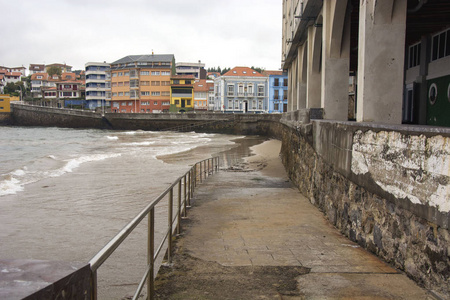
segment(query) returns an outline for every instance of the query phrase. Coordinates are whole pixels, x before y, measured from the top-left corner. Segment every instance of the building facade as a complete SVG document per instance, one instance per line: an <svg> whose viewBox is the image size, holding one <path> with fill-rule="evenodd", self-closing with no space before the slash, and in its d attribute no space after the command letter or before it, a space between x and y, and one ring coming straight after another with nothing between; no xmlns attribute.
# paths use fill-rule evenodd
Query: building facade
<svg viewBox="0 0 450 300"><path fill-rule="evenodd" d="M214 83L212 80L200 79L201 80L196 79L194 85L194 110L205 111L207 111L209 106L210 96L211 92L213 95L214 87Z"/></svg>
<svg viewBox="0 0 450 300"><path fill-rule="evenodd" d="M283 0L282 39L282 66L289 76L288 103L288 111L316 108L322 109L324 119L347 121L354 119L358 122L376 122L392 124L415 124L449 126L450 103L447 96L450 77L449 36L450 16L450 2L437 0L419 1L398 0L394 1L358 0ZM349 77L356 73L355 95L349 95ZM348 114L356 111L356 119Z"/></svg>
<svg viewBox="0 0 450 300"><path fill-rule="evenodd" d="M86 88L86 103L88 108L91 109L101 108L103 112L105 110L103 109L111 107L109 101L106 101L106 93L110 91L110 86L111 82L109 79L107 82L107 77L110 73L110 65L105 62L89 62L85 64L85 72L86 80L85 78Z"/></svg>
<svg viewBox="0 0 450 300"><path fill-rule="evenodd" d="M269 113L280 113L287 112L288 80L287 73L280 71L264 71L262 75L268 76L269 86Z"/></svg>
<svg viewBox="0 0 450 300"><path fill-rule="evenodd" d="M268 113L269 109L268 96L268 78L260 73L248 67L236 67L214 80L214 92L215 96L214 105L214 110L229 113Z"/></svg>
<svg viewBox="0 0 450 300"><path fill-rule="evenodd" d="M30 76L31 75L37 73L44 73L46 72L45 65L43 64L30 64L29 69Z"/></svg>
<svg viewBox="0 0 450 300"><path fill-rule="evenodd" d="M112 112L133 113L153 113L168 112L170 107L170 79L175 70L175 60L174 55L160 55L152 54L150 55L131 55L114 62L110 66L110 72L111 94L107 94L106 100L110 100Z"/></svg>
<svg viewBox="0 0 450 300"><path fill-rule="evenodd" d="M176 75L171 78L171 82L170 103L170 112L182 113L194 110L194 89L195 77L192 75Z"/></svg>
<svg viewBox="0 0 450 300"><path fill-rule="evenodd" d="M206 79L207 72L204 68L205 64L200 61L197 63L182 62L176 63L176 75L189 75L193 76L197 79Z"/></svg>

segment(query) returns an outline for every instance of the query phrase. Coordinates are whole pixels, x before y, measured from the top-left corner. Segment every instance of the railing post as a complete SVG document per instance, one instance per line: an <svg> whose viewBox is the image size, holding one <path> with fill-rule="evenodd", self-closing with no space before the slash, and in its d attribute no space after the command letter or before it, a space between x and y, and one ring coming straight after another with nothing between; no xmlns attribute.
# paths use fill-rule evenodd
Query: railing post
<svg viewBox="0 0 450 300"><path fill-rule="evenodd" d="M181 178L178 183L178 203L177 220L177 235L179 235L181 231L180 227L181 225L181 181L182 183Z"/></svg>
<svg viewBox="0 0 450 300"><path fill-rule="evenodd" d="M156 209L152 208L149 213L148 218L148 247L147 260L149 267L150 265L150 270L149 275L147 279L147 290L148 298L149 300L153 300L154 298L154 234L154 225L155 221L154 220L155 210Z"/></svg>
<svg viewBox="0 0 450 300"><path fill-rule="evenodd" d="M209 177L210 171L210 159L208 159L208 172L207 173Z"/></svg>
<svg viewBox="0 0 450 300"><path fill-rule="evenodd" d="M191 197L192 181L192 167L190 171L189 170L188 179L189 183L188 184L188 206L190 206Z"/></svg>
<svg viewBox="0 0 450 300"><path fill-rule="evenodd" d="M186 197L187 193L186 195L187 190L186 181L186 176L187 176L185 173L184 180L184 216L182 217L186 217L187 215L187 199Z"/></svg>
<svg viewBox="0 0 450 300"><path fill-rule="evenodd" d="M202 183L202 162L200 162L200 183Z"/></svg>
<svg viewBox="0 0 450 300"><path fill-rule="evenodd" d="M91 299L93 300L97 300L97 294L98 290L97 285L97 270L96 270L92 272L91 276Z"/></svg>
<svg viewBox="0 0 450 300"><path fill-rule="evenodd" d="M168 262L171 263L172 261L171 252L172 254L172 237L173 229L172 225L173 219L173 186L170 190L169 194L168 213L169 230L168 237L168 247L167 251L168 255Z"/></svg>

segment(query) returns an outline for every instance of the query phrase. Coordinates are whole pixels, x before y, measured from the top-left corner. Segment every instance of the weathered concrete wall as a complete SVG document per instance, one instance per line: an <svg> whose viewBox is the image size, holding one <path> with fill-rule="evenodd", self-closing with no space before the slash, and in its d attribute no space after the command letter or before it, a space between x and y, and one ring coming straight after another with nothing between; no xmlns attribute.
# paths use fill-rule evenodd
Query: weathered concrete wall
<svg viewBox="0 0 450 300"><path fill-rule="evenodd" d="M64 109L49 107L34 106L17 104L11 104L13 125L22 126L35 126L56 127L79 128L106 128L109 126L105 122L100 114L95 113L88 111Z"/></svg>
<svg viewBox="0 0 450 300"><path fill-rule="evenodd" d="M12 125L13 121L12 118L12 114L8 112L9 113L0 112L0 125Z"/></svg>
<svg viewBox="0 0 450 300"><path fill-rule="evenodd" d="M403 126L378 126L374 124L324 121L312 121L312 130L301 130L302 126L294 127L283 119L284 126L282 130L282 158L289 176L303 194L307 196L311 202L322 210L329 220L334 225L344 234L363 247L380 256L396 267L404 271L421 285L448 295L450 291L450 235L448 230L450 217L450 163L450 130L446 129Z"/></svg>

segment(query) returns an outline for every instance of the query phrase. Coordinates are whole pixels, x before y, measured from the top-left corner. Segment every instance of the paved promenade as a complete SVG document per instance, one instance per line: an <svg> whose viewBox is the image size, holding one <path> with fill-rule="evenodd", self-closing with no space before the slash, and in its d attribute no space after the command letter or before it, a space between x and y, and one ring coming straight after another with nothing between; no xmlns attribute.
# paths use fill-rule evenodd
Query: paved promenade
<svg viewBox="0 0 450 300"><path fill-rule="evenodd" d="M241 170L224 170L210 177L197 187L195 198L187 219L182 222L183 233L177 240L173 264L162 266L156 283L158 299L437 299L431 294L419 287L404 274L394 269L343 236L327 222L323 214L295 189L289 181L278 156L280 141L271 140L254 148L257 156L251 157Z"/></svg>

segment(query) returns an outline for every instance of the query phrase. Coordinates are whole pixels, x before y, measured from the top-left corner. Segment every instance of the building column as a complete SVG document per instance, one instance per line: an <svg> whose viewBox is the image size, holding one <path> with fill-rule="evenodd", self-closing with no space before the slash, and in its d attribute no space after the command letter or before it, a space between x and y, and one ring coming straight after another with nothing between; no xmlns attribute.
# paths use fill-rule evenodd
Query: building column
<svg viewBox="0 0 450 300"><path fill-rule="evenodd" d="M288 68L288 92L287 90L288 96L288 112L292 112L293 110L293 103L294 99L292 93L293 86L292 77L292 66Z"/></svg>
<svg viewBox="0 0 450 300"><path fill-rule="evenodd" d="M298 47L298 68L297 70L298 74L298 78L297 87L298 85L297 109L301 110L306 108L306 94L307 88L306 90L307 74L307 42L304 43L304 44Z"/></svg>
<svg viewBox="0 0 450 300"><path fill-rule="evenodd" d="M292 105L292 110L294 111L298 110L298 55L292 62L291 66L292 72L292 100L293 98Z"/></svg>
<svg viewBox="0 0 450 300"><path fill-rule="evenodd" d="M359 31L357 106L357 122L377 122L395 124L401 124L402 118L402 107L404 76L404 58L407 4L407 0L367 0L361 1L360 8Z"/></svg>
<svg viewBox="0 0 450 300"><path fill-rule="evenodd" d="M307 71L306 94L307 94L306 101L306 108L321 108L321 64L320 60L321 56L322 28L313 26L308 27L308 48Z"/></svg>
<svg viewBox="0 0 450 300"><path fill-rule="evenodd" d="M347 10L347 0L335 1L337 0L326 0L323 2L322 47L322 63L321 106L324 110L324 118L343 121L348 121L349 74L350 62L350 14Z"/></svg>

